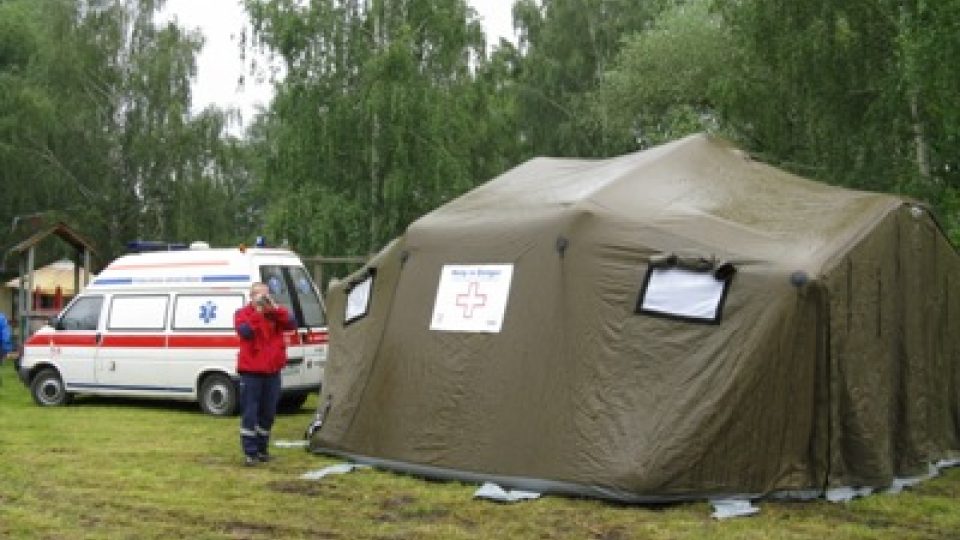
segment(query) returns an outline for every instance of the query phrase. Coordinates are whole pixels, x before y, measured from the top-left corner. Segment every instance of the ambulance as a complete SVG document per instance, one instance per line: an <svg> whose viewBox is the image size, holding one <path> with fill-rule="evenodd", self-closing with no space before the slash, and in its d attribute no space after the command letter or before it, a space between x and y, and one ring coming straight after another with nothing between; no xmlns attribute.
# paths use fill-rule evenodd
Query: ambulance
<svg viewBox="0 0 960 540"><path fill-rule="evenodd" d="M75 394L120 396L196 401L205 413L220 416L232 415L238 410L239 392L236 362L239 339L233 327L233 314L247 302L251 283L264 282L275 300L286 307L297 321L297 329L286 332L288 363L282 372L281 408L299 409L311 392L318 392L325 368L328 336L320 293L298 256L287 249L253 248L212 249L205 243L197 242L182 250L146 252L122 256L105 268L61 313L26 341L17 370L38 406L57 406L69 403Z"/></svg>

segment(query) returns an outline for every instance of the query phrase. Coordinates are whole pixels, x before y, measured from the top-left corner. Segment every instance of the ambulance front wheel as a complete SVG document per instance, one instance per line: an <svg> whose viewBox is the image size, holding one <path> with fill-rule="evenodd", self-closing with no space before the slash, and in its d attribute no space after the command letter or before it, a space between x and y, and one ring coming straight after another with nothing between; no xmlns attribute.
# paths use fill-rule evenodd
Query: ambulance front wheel
<svg viewBox="0 0 960 540"><path fill-rule="evenodd" d="M67 392L64 384L57 370L51 368L47 368L40 371L33 379L30 386L33 399L36 404L43 406L60 406L68 404L71 399L71 395Z"/></svg>
<svg viewBox="0 0 960 540"><path fill-rule="evenodd" d="M238 390L233 381L227 376L223 374L213 374L205 377L201 385L199 399L200 407L205 413L216 416L229 416L236 413L238 401Z"/></svg>

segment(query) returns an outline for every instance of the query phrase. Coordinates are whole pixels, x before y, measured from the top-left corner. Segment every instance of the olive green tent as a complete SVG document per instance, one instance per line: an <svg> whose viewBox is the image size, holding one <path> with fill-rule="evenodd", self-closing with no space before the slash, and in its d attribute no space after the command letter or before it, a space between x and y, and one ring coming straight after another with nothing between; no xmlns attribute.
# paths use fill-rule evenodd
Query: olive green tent
<svg viewBox="0 0 960 540"><path fill-rule="evenodd" d="M896 478L926 473L931 463L960 456L960 289L960 259L926 208L894 196L848 190L810 181L758 162L719 139L697 135L644 151L608 160L532 159L419 219L358 272L329 288L331 350L310 449L384 467L433 477L496 482L506 487L643 502L726 496L817 495L832 487L889 486Z"/></svg>

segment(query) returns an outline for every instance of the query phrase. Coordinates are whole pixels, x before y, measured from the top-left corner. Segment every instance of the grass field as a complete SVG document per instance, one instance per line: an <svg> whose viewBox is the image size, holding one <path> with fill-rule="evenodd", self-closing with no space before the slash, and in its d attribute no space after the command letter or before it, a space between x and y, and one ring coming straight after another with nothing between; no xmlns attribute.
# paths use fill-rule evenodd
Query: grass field
<svg viewBox="0 0 960 540"><path fill-rule="evenodd" d="M277 461L252 469L241 467L237 418L219 419L202 415L194 404L91 398L82 398L64 409L35 407L7 361L0 372L0 538L77 539L87 538L282 539L559 538L579 539L780 538L914 538L937 539L960 538L960 468L898 496L880 495L844 504L763 502L758 516L717 522L709 517L711 509L706 502L656 507L623 506L599 501L552 497L511 505L471 500L475 485L430 482L386 472L367 470L317 481L299 480L302 473L338 462L295 449L273 448ZM299 414L281 415L274 429L274 439L299 439L312 416L313 397Z"/></svg>

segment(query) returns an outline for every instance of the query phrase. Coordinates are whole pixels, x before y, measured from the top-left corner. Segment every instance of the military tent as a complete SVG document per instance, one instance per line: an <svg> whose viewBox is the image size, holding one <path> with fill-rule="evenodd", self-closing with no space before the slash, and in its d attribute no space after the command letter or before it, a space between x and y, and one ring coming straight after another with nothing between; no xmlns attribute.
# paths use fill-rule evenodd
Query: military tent
<svg viewBox="0 0 960 540"><path fill-rule="evenodd" d="M311 450L427 477L494 482L506 487L641 503L727 496L815 496L835 487L887 487L897 478L925 474L934 462L960 457L960 259L927 208L896 196L849 190L807 180L762 163L713 136L699 135L608 160L532 159L422 217L353 275L332 285L328 297L331 349Z"/></svg>

